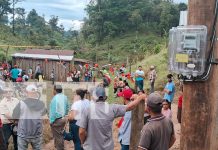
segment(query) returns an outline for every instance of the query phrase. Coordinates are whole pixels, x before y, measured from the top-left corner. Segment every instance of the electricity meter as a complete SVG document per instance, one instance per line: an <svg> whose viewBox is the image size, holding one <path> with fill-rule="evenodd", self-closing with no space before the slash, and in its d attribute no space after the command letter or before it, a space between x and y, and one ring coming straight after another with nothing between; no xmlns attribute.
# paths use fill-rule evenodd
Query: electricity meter
<svg viewBox="0 0 218 150"><path fill-rule="evenodd" d="M204 74L205 70L206 59L207 37L207 27L205 26L200 25L194 26L195 25L191 26L180 26L172 28L169 33L169 45L168 49L169 57L169 70L180 75L181 75L186 78L189 79L195 78Z"/></svg>

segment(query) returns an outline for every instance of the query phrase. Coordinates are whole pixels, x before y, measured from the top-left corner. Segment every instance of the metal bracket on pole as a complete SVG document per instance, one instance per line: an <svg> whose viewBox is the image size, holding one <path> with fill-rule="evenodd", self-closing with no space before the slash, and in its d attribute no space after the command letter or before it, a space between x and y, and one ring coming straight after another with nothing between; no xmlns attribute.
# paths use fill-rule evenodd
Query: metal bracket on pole
<svg viewBox="0 0 218 150"><path fill-rule="evenodd" d="M214 59L212 59L210 63L213 65L218 65L218 59L216 58Z"/></svg>

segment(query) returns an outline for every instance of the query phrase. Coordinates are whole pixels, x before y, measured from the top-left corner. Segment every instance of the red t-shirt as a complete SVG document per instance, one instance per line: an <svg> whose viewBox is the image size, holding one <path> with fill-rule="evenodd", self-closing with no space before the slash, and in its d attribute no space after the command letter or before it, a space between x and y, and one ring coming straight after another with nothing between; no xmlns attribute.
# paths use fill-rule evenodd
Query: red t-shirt
<svg viewBox="0 0 218 150"><path fill-rule="evenodd" d="M3 125L0 117L0 128L4 127L3 126Z"/></svg>
<svg viewBox="0 0 218 150"><path fill-rule="evenodd" d="M22 78L20 77L19 76L16 80L16 82L22 82Z"/></svg>
<svg viewBox="0 0 218 150"><path fill-rule="evenodd" d="M178 103L178 107L181 108L182 108L183 95L182 94L179 98Z"/></svg>

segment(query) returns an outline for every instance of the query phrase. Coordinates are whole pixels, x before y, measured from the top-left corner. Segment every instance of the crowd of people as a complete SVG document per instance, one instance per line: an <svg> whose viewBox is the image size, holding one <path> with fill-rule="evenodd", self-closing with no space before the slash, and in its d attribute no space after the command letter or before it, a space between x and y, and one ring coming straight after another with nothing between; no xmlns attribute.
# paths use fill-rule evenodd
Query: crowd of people
<svg viewBox="0 0 218 150"><path fill-rule="evenodd" d="M117 125L119 129L118 136L118 140L121 145L121 150L129 150L131 133L131 127L132 111L141 101L145 101L144 125L141 131L141 136L138 142L138 150L167 150L175 143L175 134L172 117L171 105L174 99L175 91L175 86L172 73L167 75L167 83L163 90L164 96L155 91L155 82L157 78L157 73L154 66L150 66L148 76L144 72L142 66L139 66L137 70L133 73L129 73L123 64L119 69L111 67L107 70L104 66L101 70L95 64L94 69L89 66L85 66L84 81L88 82L97 80L97 74L100 73L100 82L90 91L79 88L76 90L72 105L69 105L69 98L64 94L62 86L54 83L54 93L48 109L39 97L38 92L38 87L34 84L28 84L25 88L26 96L24 100L19 100L13 96L12 88L8 87L3 89L3 98L0 102L0 110L1 114L0 121L0 150L7 150L10 137L13 137L14 150L27 150L30 143L34 150L42 150L43 116L48 115L51 129L54 139L54 145L57 150L64 150L64 140L73 141L75 150L114 150L113 131L113 123L116 118L121 118ZM114 97L121 97L123 104L110 104L107 102L108 96L105 89L112 83L114 90ZM69 75L68 82L80 82L81 72L74 68ZM11 77L13 82L18 82L17 79L21 73L18 66L14 66L10 71ZM181 122L182 98L182 91L179 98L178 112L177 117L180 124ZM35 78L39 79L42 74L42 70L39 63L34 71ZM144 84L147 78L150 85L150 90L148 94L144 89ZM92 96L88 99L85 97L88 92ZM33 77L33 72L28 71L27 76L30 72ZM112 82L111 76L115 76ZM65 128L69 125L69 131ZM92 73L93 70L98 72Z"/></svg>

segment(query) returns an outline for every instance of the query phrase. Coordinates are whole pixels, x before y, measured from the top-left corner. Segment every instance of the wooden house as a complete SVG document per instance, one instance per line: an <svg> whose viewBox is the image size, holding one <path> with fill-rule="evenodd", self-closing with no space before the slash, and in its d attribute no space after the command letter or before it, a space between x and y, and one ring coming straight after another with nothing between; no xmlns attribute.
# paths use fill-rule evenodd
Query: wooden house
<svg viewBox="0 0 218 150"><path fill-rule="evenodd" d="M75 52L72 50L52 50L34 49L28 49L24 51L16 53L12 55L12 61L13 65L17 65L21 68L27 72L31 67L34 75L37 64L40 64L42 68L44 77L45 79L49 80L52 70L54 70L55 80L58 81L66 81L67 74L71 71L72 65L76 64L79 65L84 65L85 63L89 63L89 61L81 59L75 59L74 56Z"/></svg>

